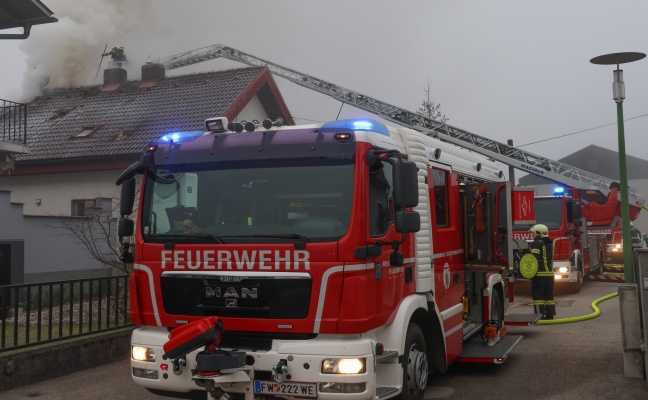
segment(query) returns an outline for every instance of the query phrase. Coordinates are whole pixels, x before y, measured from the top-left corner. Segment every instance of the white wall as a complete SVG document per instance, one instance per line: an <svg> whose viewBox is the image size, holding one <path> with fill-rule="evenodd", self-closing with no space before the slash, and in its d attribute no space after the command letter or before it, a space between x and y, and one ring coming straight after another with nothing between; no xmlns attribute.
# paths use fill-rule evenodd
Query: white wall
<svg viewBox="0 0 648 400"><path fill-rule="evenodd" d="M24 215L39 216L71 215L71 201L77 199L88 199L100 197L119 198L120 188L114 183L123 170L116 170L112 171L103 171L64 173L22 176L6 176L0 177L0 189L11 191L11 203L23 203ZM40 206L37 205L37 199L40 199Z"/></svg>
<svg viewBox="0 0 648 400"><path fill-rule="evenodd" d="M254 96L250 101L246 107L238 114L236 121L239 122L243 120L248 121L257 120L261 123L263 120L268 118L267 114L257 96Z"/></svg>

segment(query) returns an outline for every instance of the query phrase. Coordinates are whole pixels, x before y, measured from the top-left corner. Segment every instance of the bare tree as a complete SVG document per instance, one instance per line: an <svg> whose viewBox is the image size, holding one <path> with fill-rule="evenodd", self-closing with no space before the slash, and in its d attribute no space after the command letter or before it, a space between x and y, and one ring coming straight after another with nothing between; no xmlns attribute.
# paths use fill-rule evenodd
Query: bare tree
<svg viewBox="0 0 648 400"><path fill-rule="evenodd" d="M118 237L117 232L120 201L106 196L96 198L99 203L97 207L85 208L85 216L77 217L61 216L60 223L57 228L62 230L63 234L72 238L84 246L91 257L108 267L114 268L125 273L131 273L134 265L123 261L123 246ZM138 178L135 204L138 204L139 190L140 186ZM132 216L134 219L138 212L137 207L134 207ZM132 237L124 240L133 241Z"/></svg>
<svg viewBox="0 0 648 400"><path fill-rule="evenodd" d="M429 77L428 78L427 86L424 90L425 96L418 110L416 114L444 123L449 119L440 111L441 104L439 103L437 104L432 101L431 94L431 83Z"/></svg>
<svg viewBox="0 0 648 400"><path fill-rule="evenodd" d="M117 218L114 217L115 211L119 211L119 204L116 205L111 199L106 199L111 201L112 207L94 207L85 209L86 215L82 217L65 217L61 218L59 228L63 230L64 234L74 239L85 247L91 257L108 267L111 267L126 273L132 272L132 265L123 262L122 257L122 245L117 236Z"/></svg>

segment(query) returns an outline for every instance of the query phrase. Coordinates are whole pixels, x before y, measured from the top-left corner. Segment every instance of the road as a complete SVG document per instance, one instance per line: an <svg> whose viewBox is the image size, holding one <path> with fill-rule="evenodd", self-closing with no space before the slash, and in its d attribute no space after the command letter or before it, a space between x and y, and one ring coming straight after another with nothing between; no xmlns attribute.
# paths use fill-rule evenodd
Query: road
<svg viewBox="0 0 648 400"><path fill-rule="evenodd" d="M617 400L648 398L648 385L645 379L624 379L623 359L618 296L598 304L602 316L584 322L528 327L509 327L509 334L523 334L524 338L504 365L454 364L446 375L431 377L424 399L475 399L484 400L508 398L516 399L520 398L562 400L572 399ZM162 399L133 384L130 378L128 360L114 363L1 393L0 399L84 400L105 399L118 400L122 399L157 400ZM591 301L617 290L617 283L590 281L585 284L579 295L556 293L558 317L571 317L592 313ZM516 291L515 302L506 313L532 313L532 308L528 290L523 287Z"/></svg>

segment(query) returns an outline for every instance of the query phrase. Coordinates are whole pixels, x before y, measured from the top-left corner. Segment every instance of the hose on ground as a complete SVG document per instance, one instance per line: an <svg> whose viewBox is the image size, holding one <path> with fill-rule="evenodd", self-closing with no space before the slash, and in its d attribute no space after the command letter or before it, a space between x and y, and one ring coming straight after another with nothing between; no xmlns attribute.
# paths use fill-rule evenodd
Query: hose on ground
<svg viewBox="0 0 648 400"><path fill-rule="evenodd" d="M587 320L595 318L600 315L600 310L597 306L597 304L604 301L612 298L618 296L618 291L604 296L597 299L592 302L591 306L594 312L586 315L573 317L553 319L551 320L541 320L536 323L542 325L547 325L567 323L578 322Z"/></svg>

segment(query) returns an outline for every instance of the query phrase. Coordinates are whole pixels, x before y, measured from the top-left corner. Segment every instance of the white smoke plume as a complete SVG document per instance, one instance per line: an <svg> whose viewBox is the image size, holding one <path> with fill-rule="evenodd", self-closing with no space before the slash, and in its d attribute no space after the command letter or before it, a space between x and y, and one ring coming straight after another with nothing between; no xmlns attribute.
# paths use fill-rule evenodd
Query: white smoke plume
<svg viewBox="0 0 648 400"><path fill-rule="evenodd" d="M58 18L58 22L41 26L33 30L29 40L25 40L20 47L26 56L27 70L24 75L23 88L23 97L29 99L41 94L44 89L63 87L75 87L100 83L102 79L101 71L95 81L103 50L109 51L114 47L124 47L129 61L125 68L138 70L144 59L128 52L126 40L145 28L144 23L147 18L147 12L150 8L150 0L48 0L47 5ZM110 57L103 57L102 69L106 67Z"/></svg>

